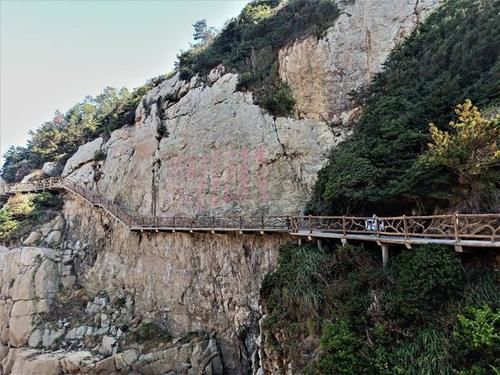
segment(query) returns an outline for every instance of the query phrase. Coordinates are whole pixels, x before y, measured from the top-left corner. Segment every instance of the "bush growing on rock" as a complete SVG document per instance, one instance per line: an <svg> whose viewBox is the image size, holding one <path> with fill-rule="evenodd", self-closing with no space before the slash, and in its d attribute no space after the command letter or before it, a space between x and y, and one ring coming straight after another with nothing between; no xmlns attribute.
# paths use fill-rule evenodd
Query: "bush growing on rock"
<svg viewBox="0 0 500 375"><path fill-rule="evenodd" d="M19 224L18 221L14 220L11 212L5 207L3 207L0 211L0 239L8 239L13 231L17 228Z"/></svg>
<svg viewBox="0 0 500 375"><path fill-rule="evenodd" d="M328 255L311 246L286 245L280 249L280 264L277 270L266 276L263 282L261 293L270 311L277 314L285 313L290 319L306 319L312 316L320 316L323 309L328 309L325 297L324 288L328 287L328 269L329 259Z"/></svg>
<svg viewBox="0 0 500 375"><path fill-rule="evenodd" d="M104 161L106 158L106 153L104 151L100 150L99 150L94 153L94 161Z"/></svg>
<svg viewBox="0 0 500 375"><path fill-rule="evenodd" d="M30 232L33 227L46 222L52 219L55 212L61 208L63 203L62 198L49 192L44 192L36 194L18 194L9 198L5 205L0 210L0 239L4 240L15 239L19 239Z"/></svg>
<svg viewBox="0 0 500 375"><path fill-rule="evenodd" d="M397 311L409 318L423 318L425 314L438 310L452 298L459 296L462 290L464 281L464 273L458 259L448 247L440 245L424 245L413 251L407 251L402 253L395 262L394 267L397 274L397 281L394 288L394 292L391 298Z"/></svg>
<svg viewBox="0 0 500 375"><path fill-rule="evenodd" d="M463 314L458 314L458 324L454 334L458 343L458 352L461 357L466 359L467 363L474 363L473 367L485 367L489 366L493 367L500 368L500 311L498 307L493 307L486 305L478 307L471 306L466 309Z"/></svg>
<svg viewBox="0 0 500 375"><path fill-rule="evenodd" d="M321 338L321 344L322 354L319 360L318 367L322 374L345 374L345 375L365 373L367 369L365 360L358 354L363 346L362 340L358 336L351 328L349 324L345 319L338 322L328 322L325 326Z"/></svg>
<svg viewBox="0 0 500 375"><path fill-rule="evenodd" d="M288 85L283 84L278 87L271 89L271 91L266 94L262 100L262 106L266 109L276 117L281 116L289 116L292 112L295 105L295 101L292 93Z"/></svg>
<svg viewBox="0 0 500 375"><path fill-rule="evenodd" d="M499 368L498 360L500 348L498 332L499 326L500 286L495 276L481 271L465 276L464 269L450 248L435 245L421 246L411 250L403 250L384 271L373 249L350 246L319 250L314 246L286 245L280 249L278 268L265 278L261 293L266 318L263 323L262 335L265 349L290 364L294 370L317 374L453 374L490 374L493 368Z"/></svg>

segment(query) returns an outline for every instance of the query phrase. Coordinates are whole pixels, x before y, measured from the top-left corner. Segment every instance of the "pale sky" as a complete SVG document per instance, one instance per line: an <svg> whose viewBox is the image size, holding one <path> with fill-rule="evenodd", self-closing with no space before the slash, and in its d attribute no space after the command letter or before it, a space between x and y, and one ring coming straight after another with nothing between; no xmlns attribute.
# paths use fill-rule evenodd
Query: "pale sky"
<svg viewBox="0 0 500 375"><path fill-rule="evenodd" d="M29 129L34 129L52 118L55 110L65 111L88 95L97 95L105 86L134 88L143 84L150 78L172 71L176 54L182 49L187 49L192 41L192 24L199 19L206 19L209 26L221 27L225 21L237 15L248 1L232 0L0 0L0 150L2 155L10 145L25 145Z"/></svg>

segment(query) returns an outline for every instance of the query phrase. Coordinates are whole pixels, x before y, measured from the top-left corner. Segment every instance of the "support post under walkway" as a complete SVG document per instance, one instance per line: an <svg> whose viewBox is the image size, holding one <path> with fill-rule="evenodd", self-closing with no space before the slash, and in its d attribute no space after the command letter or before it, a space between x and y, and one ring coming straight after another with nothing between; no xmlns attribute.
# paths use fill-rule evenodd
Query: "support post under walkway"
<svg viewBox="0 0 500 375"><path fill-rule="evenodd" d="M382 262L384 267L386 266L389 260L389 247L387 244L381 243L380 246L381 246L382 256Z"/></svg>

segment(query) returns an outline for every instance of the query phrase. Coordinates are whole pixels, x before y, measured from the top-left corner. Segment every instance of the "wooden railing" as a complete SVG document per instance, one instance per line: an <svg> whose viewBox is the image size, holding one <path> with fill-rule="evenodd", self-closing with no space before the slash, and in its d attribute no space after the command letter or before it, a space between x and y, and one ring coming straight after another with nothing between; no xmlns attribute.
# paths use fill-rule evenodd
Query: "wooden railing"
<svg viewBox="0 0 500 375"><path fill-rule="evenodd" d="M50 178L27 182L28 183L17 183L0 185L0 195L7 195L19 193L35 192L40 191L46 190L61 189L64 179L60 177L53 177L55 178Z"/></svg>
<svg viewBox="0 0 500 375"><path fill-rule="evenodd" d="M454 240L487 240L496 241L500 240L500 214L457 214L423 216L369 217L333 216L305 216L292 218L292 233L304 230L310 233L317 231L341 234L345 236L356 234L371 234L377 237L398 237L406 239L418 237L423 238L434 238Z"/></svg>
<svg viewBox="0 0 500 375"><path fill-rule="evenodd" d="M4 185L0 186L0 195L7 195L48 190L65 190L75 193L94 205L102 208L129 229L145 231L157 230L202 231L240 231L283 232L298 235L330 235L339 238L356 238L361 235L368 236L373 240L386 239L399 239L409 242L427 239L456 242L467 241L471 243L489 241L495 246L500 246L500 214L455 214L427 216L365 217L343 216L230 216L158 217L132 216L119 206L101 195L67 178L52 178L32 182Z"/></svg>

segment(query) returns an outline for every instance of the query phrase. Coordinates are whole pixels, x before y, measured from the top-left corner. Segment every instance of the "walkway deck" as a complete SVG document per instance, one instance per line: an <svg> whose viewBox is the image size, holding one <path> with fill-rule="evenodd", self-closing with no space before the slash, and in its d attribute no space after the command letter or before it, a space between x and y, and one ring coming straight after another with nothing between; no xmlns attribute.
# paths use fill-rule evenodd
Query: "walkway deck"
<svg viewBox="0 0 500 375"><path fill-rule="evenodd" d="M185 217L144 217L132 216L116 204L100 195L81 186L68 178L51 178L28 183L9 184L0 186L0 196L37 192L48 190L57 191L67 191L77 195L94 206L102 208L111 216L131 231L138 232L187 232L230 233L228 232L269 234L282 233L301 238L332 239L378 242L382 247L395 244L408 246L432 243L454 246L459 250L465 247L491 247L500 248L500 214L458 214L423 216L371 217L336 216L295 216L223 217L207 216Z"/></svg>

